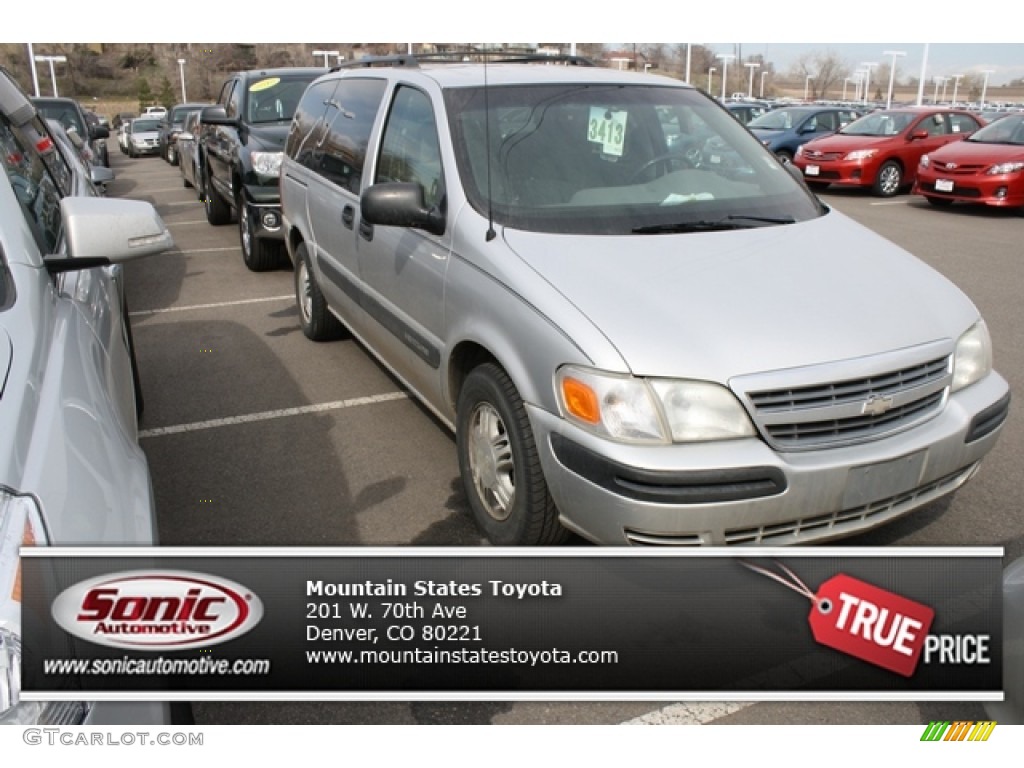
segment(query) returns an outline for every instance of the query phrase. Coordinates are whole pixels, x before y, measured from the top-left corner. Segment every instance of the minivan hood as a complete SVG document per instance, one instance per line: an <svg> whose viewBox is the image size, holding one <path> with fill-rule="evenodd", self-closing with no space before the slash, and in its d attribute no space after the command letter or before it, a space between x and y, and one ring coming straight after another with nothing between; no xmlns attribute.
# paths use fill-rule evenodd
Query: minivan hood
<svg viewBox="0 0 1024 768"><path fill-rule="evenodd" d="M834 210L817 219L796 224L735 231L615 237L547 234L505 229L504 237L513 251L602 332L621 355L627 369L637 375L687 377L725 383L734 376L863 357L944 339L956 340L980 316L970 300L951 282L905 251Z"/></svg>

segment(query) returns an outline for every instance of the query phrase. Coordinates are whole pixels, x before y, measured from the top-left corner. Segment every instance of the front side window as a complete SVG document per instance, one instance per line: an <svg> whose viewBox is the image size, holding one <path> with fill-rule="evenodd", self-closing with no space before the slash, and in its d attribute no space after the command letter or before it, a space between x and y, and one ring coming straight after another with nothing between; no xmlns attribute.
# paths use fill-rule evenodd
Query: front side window
<svg viewBox="0 0 1024 768"><path fill-rule="evenodd" d="M413 88L400 86L396 91L381 144L380 157L376 172L375 182L407 182L419 184L424 189L424 202L429 209L441 205L444 191L441 154L433 108L427 95Z"/></svg>
<svg viewBox="0 0 1024 768"><path fill-rule="evenodd" d="M470 203L480 212L507 226L538 231L603 234L674 231L711 226L724 221L735 227L786 223L821 215L821 206L729 112L695 89L669 86L584 84L493 86L486 95L483 88L448 89L444 95L460 176Z"/></svg>
<svg viewBox="0 0 1024 768"><path fill-rule="evenodd" d="M914 122L915 114L908 112L881 111L868 114L850 123L839 132L844 135L869 136L894 136L899 134Z"/></svg>

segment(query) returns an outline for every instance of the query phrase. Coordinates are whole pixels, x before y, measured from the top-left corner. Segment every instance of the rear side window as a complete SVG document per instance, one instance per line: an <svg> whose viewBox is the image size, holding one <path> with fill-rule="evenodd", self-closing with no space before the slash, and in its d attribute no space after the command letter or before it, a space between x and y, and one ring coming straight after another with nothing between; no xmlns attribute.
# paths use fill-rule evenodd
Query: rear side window
<svg viewBox="0 0 1024 768"><path fill-rule="evenodd" d="M57 182L47 167L47 162L66 170L50 137L45 133L39 134L36 144L42 148L42 154L27 144L27 139L13 129L4 117L0 117L0 159L26 219L42 253L57 253L62 235L62 224L60 206L62 194ZM36 120L24 130L34 134L39 127Z"/></svg>
<svg viewBox="0 0 1024 768"><path fill-rule="evenodd" d="M370 136L385 91L385 81L379 79L341 78L323 119L327 125L319 167L322 175L335 184L355 194L359 194Z"/></svg>

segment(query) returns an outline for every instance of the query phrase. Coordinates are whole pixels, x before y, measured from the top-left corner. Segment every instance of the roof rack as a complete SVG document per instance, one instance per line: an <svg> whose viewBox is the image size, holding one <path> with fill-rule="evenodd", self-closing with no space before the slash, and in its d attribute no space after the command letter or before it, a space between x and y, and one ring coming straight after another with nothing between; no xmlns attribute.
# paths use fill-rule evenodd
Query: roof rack
<svg viewBox="0 0 1024 768"><path fill-rule="evenodd" d="M371 55L338 64L331 71L353 68L388 67L398 67L419 68L422 63L464 63L476 61L485 61L489 63L555 63L573 66L595 66L592 61L582 56L558 54L551 55L532 52L520 52L504 50L491 50L462 49L434 53Z"/></svg>

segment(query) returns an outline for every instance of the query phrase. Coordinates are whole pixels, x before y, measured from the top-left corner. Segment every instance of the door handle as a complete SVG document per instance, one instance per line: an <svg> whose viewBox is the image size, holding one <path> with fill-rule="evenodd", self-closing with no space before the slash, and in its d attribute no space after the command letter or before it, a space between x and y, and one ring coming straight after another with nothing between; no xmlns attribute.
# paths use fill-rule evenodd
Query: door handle
<svg viewBox="0 0 1024 768"><path fill-rule="evenodd" d="M367 222L361 218L359 225L359 233L366 241L373 241L374 228L372 224Z"/></svg>
<svg viewBox="0 0 1024 768"><path fill-rule="evenodd" d="M354 208L350 205L345 205L340 216L343 224L346 228L351 230L353 228L354 218Z"/></svg>

